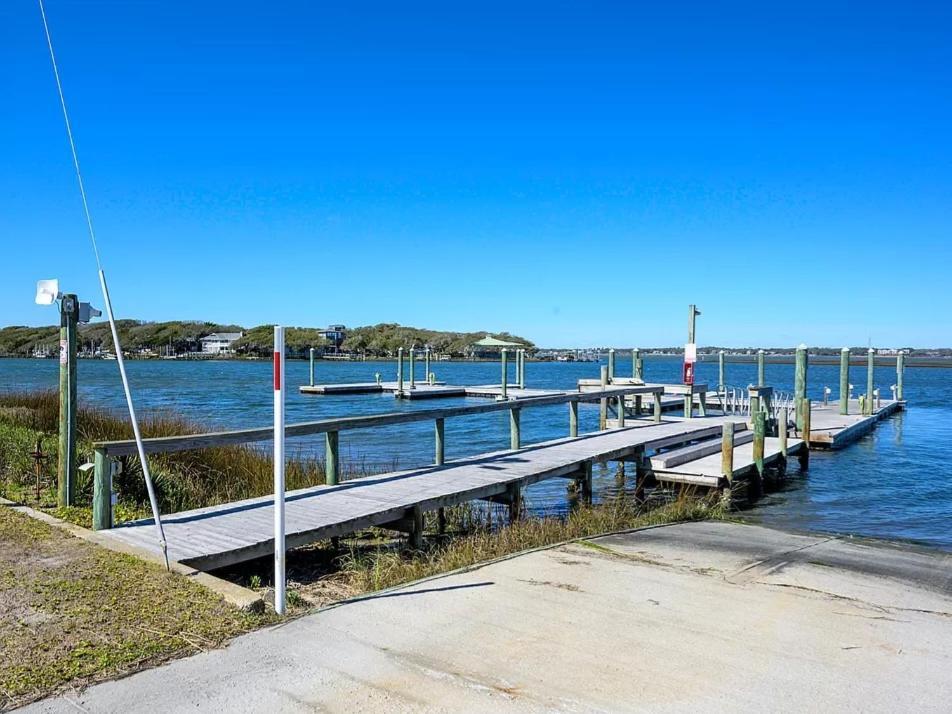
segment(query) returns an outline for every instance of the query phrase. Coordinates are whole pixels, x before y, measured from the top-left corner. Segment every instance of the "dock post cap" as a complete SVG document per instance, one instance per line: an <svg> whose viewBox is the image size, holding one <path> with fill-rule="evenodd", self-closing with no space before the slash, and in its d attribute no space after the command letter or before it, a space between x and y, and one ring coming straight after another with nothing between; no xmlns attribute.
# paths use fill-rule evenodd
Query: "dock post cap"
<svg viewBox="0 0 952 714"><path fill-rule="evenodd" d="M842 347L844 348L841 348L841 352L850 352L850 348L846 347Z"/></svg>
<svg viewBox="0 0 952 714"><path fill-rule="evenodd" d="M868 350L868 353L874 353L875 351L875 349L870 347Z"/></svg>
<svg viewBox="0 0 952 714"><path fill-rule="evenodd" d="M758 352L758 354L765 354L765 350L763 349L759 349Z"/></svg>
<svg viewBox="0 0 952 714"><path fill-rule="evenodd" d="M804 350L808 349L807 345L804 343L800 343L797 348L799 350Z"/></svg>

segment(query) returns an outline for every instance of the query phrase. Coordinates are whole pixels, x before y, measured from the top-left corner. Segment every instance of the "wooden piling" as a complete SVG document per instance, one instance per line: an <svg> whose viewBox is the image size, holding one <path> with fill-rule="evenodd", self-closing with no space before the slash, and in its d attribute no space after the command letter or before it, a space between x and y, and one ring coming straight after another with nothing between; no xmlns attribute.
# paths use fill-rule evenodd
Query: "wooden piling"
<svg viewBox="0 0 952 714"><path fill-rule="evenodd" d="M430 367L431 349L428 347L426 347L424 353L425 371L424 378L428 383L432 382L430 375L431 374Z"/></svg>
<svg viewBox="0 0 952 714"><path fill-rule="evenodd" d="M521 444L520 434L521 436L520 419L520 409L514 408L509 410L510 416L510 448L513 450L519 449Z"/></svg>
<svg viewBox="0 0 952 714"><path fill-rule="evenodd" d="M599 430L606 430L607 416L608 402L607 398L601 398L599 402ZM600 382L602 390L607 389L609 376L608 375L608 367L603 365L600 369Z"/></svg>
<svg viewBox="0 0 952 714"><path fill-rule="evenodd" d="M409 535L410 544L411 548L418 550L422 549L423 545L424 524L423 509L419 504L412 507L411 524L411 529Z"/></svg>
<svg viewBox="0 0 952 714"><path fill-rule="evenodd" d="M508 368L508 354L506 348L502 348L500 353L501 359L501 399L507 399Z"/></svg>
<svg viewBox="0 0 952 714"><path fill-rule="evenodd" d="M795 395L796 423L798 430L803 430L803 423L801 409L803 401L806 397L808 373L808 358L807 347L804 343L796 347L795 368Z"/></svg>
<svg viewBox="0 0 952 714"><path fill-rule="evenodd" d="M722 448L721 453L722 457L721 466L721 473L727 480L730 484L733 479L734 447L734 422L725 422L722 427Z"/></svg>
<svg viewBox="0 0 952 714"><path fill-rule="evenodd" d="M722 393L724 392L726 387L725 374L725 351L720 349L718 357L718 391Z"/></svg>
<svg viewBox="0 0 952 714"><path fill-rule="evenodd" d="M113 523L112 514L112 462L104 450L98 449L94 451L93 515L93 530L102 530L111 528Z"/></svg>
<svg viewBox="0 0 952 714"><path fill-rule="evenodd" d="M576 400L568 403L569 409L569 437L578 437L578 418L579 404Z"/></svg>
<svg viewBox="0 0 952 714"><path fill-rule="evenodd" d="M765 351L761 348L757 353L757 386L766 386L765 373Z"/></svg>
<svg viewBox="0 0 952 714"><path fill-rule="evenodd" d="M409 387L411 390L415 389L415 348L411 346L409 350L408 358L409 376Z"/></svg>
<svg viewBox="0 0 952 714"><path fill-rule="evenodd" d="M897 365L896 369L897 373L896 398L900 401L904 400L903 393L904 371L904 351L900 351L897 356Z"/></svg>
<svg viewBox="0 0 952 714"><path fill-rule="evenodd" d="M618 417L617 419L618 427L621 428L625 427L625 396L620 394L617 398L617 411Z"/></svg>
<svg viewBox="0 0 952 714"><path fill-rule="evenodd" d="M866 415L872 415L874 411L874 400L873 396L874 390L874 362L875 350L869 347L867 355L867 384Z"/></svg>
<svg viewBox="0 0 952 714"><path fill-rule="evenodd" d="M435 441L435 465L443 465L445 461L445 444L444 440L445 430L445 418L437 418L435 421L434 435Z"/></svg>
<svg viewBox="0 0 952 714"><path fill-rule="evenodd" d="M778 421L778 434L780 446L780 451L783 458L786 459L788 450L788 432L789 414L787 408L782 408L780 412L780 418Z"/></svg>
<svg viewBox="0 0 952 714"><path fill-rule="evenodd" d="M615 348L610 348L608 352L608 383L610 384L614 382L615 374Z"/></svg>
<svg viewBox="0 0 952 714"><path fill-rule="evenodd" d="M639 348L635 348L632 355L633 363L633 376L635 380L644 381L643 366L643 360L641 356Z"/></svg>
<svg viewBox="0 0 952 714"><path fill-rule="evenodd" d="M801 437L803 440L803 445L799 453L799 459L801 470L808 470L809 462L809 456L811 429L812 409L812 402L808 399L804 399L801 410L803 418L803 428L801 432Z"/></svg>
<svg viewBox="0 0 952 714"><path fill-rule="evenodd" d="M325 435L325 485L337 485L339 477L339 431L328 431Z"/></svg>
<svg viewBox="0 0 952 714"><path fill-rule="evenodd" d="M404 391L403 387L404 383L403 364L403 358L404 348L399 346L397 353L397 390L395 394L398 397L403 396Z"/></svg>
<svg viewBox="0 0 952 714"><path fill-rule="evenodd" d="M315 349L310 347L309 352L309 385L314 387L315 381Z"/></svg>
<svg viewBox="0 0 952 714"><path fill-rule="evenodd" d="M582 499L585 503L591 504L593 492L592 478L593 468L593 461L586 461L583 465L583 472L580 481L580 491Z"/></svg>
<svg viewBox="0 0 952 714"><path fill-rule="evenodd" d="M517 521L521 517L522 507L522 490L519 484L514 483L507 485L507 491L509 511L509 519L510 523Z"/></svg>
<svg viewBox="0 0 952 714"><path fill-rule="evenodd" d="M766 413L758 410L757 412L752 414L753 430L753 460L758 475L762 480L764 473L764 458L766 427Z"/></svg>
<svg viewBox="0 0 952 714"><path fill-rule="evenodd" d="M657 393L653 395L653 422L660 423L662 419L662 409L661 394Z"/></svg>

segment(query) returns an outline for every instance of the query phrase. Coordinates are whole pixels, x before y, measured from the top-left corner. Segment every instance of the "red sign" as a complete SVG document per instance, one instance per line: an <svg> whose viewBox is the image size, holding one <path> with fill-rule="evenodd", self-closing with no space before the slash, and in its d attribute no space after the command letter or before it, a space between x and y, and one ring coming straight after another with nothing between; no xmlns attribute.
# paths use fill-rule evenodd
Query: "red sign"
<svg viewBox="0 0 952 714"><path fill-rule="evenodd" d="M274 352L273 374L274 380L274 390L277 391L281 390L281 354L278 352Z"/></svg>
<svg viewBox="0 0 952 714"><path fill-rule="evenodd" d="M695 364L692 362L685 362L683 365L683 383L686 385L694 385L694 373Z"/></svg>

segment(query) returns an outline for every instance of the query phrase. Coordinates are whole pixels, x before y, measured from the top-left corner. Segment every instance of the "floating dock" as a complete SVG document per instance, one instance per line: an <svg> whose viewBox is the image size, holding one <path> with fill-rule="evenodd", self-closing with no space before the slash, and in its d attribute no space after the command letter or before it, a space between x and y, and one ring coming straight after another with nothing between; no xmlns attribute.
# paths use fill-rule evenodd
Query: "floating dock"
<svg viewBox="0 0 952 714"><path fill-rule="evenodd" d="M848 404L848 414L842 416L838 400L827 404L817 403L813 404L811 411L810 445L832 449L838 449L860 438L874 429L877 423L903 409L905 403L897 400L884 400L873 409L872 415L862 415L859 401L851 399Z"/></svg>
<svg viewBox="0 0 952 714"><path fill-rule="evenodd" d="M444 382L427 383L423 382L410 386L408 382L404 382L402 391L397 381L379 382L303 385L298 388L302 394L331 395L390 393L411 400L437 398L460 397L502 398L502 384L495 384L465 386L461 385L448 385ZM506 399L518 399L565 394L565 390L557 390L522 388L517 384L507 384Z"/></svg>

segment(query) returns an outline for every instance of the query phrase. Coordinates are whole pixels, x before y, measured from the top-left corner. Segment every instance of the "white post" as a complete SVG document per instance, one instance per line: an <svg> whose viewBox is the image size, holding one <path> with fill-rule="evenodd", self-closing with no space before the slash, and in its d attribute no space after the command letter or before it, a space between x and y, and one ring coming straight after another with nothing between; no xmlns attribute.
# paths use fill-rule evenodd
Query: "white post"
<svg viewBox="0 0 952 714"><path fill-rule="evenodd" d="M284 353L284 327L275 326L274 331L274 439L273 450L274 472L274 608L279 615L285 614L286 606L285 549L285 407L284 386L285 376Z"/></svg>

